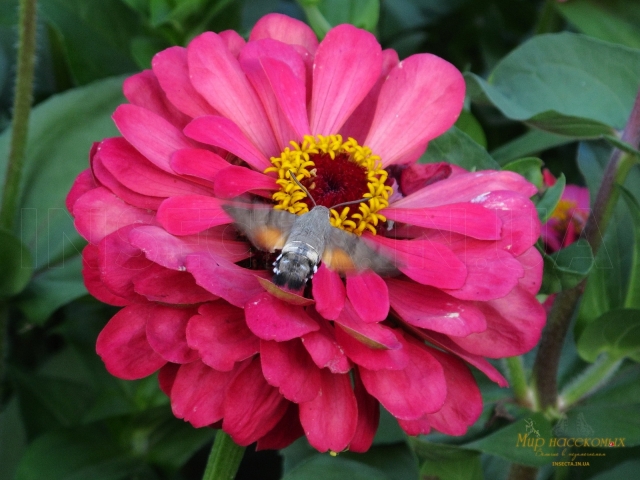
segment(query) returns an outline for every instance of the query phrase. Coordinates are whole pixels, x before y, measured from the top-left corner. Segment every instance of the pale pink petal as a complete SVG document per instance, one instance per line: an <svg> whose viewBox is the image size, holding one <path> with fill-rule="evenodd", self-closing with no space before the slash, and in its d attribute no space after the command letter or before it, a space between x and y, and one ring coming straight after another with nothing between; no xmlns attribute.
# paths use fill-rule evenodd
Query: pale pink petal
<svg viewBox="0 0 640 480"><path fill-rule="evenodd" d="M304 308L286 303L265 292L251 299L245 306L246 321L249 328L255 335L264 340L284 341L299 337L308 333L319 329L318 323L305 312Z"/></svg>
<svg viewBox="0 0 640 480"><path fill-rule="evenodd" d="M227 48L224 42L216 33L206 32L193 39L188 46L188 63L192 83L198 92L223 116L234 122L259 150L267 156L278 155L279 150L262 104L239 65L238 61Z"/></svg>
<svg viewBox="0 0 640 480"><path fill-rule="evenodd" d="M232 165L219 172L215 179L215 193L216 197L226 199L231 199L248 192L261 191L267 191L269 192L277 190L279 187L273 178L245 167L235 166Z"/></svg>
<svg viewBox="0 0 640 480"><path fill-rule="evenodd" d="M236 31L232 30L225 30L218 34L234 57L238 58L238 57L246 44L246 41Z"/></svg>
<svg viewBox="0 0 640 480"><path fill-rule="evenodd" d="M352 389L350 379L348 375L333 374L324 368L321 372L321 387L322 395L318 395L314 400L299 404L300 420L309 443L320 452L331 451L340 452L348 446L356 432L358 413L356 398Z"/></svg>
<svg viewBox="0 0 640 480"><path fill-rule="evenodd" d="M207 150L206 149L184 149L174 152L170 160L170 167L177 173L181 175L187 175L205 180L207 184L212 186L213 179L222 169L227 168L230 164L220 156Z"/></svg>
<svg viewBox="0 0 640 480"><path fill-rule="evenodd" d="M203 304L198 311L198 315L193 316L189 321L186 331L187 342L191 348L197 350L203 363L219 371L229 371L233 369L235 364L250 357L259 352L259 339L252 334L245 324L243 310L221 302Z"/></svg>
<svg viewBox="0 0 640 480"><path fill-rule="evenodd" d="M342 24L330 30L319 46L314 60L312 94L310 114L311 131L315 134L327 135L336 134L348 118L375 84L380 75L382 64L381 48L375 37L370 33L347 24Z"/></svg>
<svg viewBox="0 0 640 480"><path fill-rule="evenodd" d="M389 288L389 294L392 308L404 321L414 326L454 336L466 336L472 333L486 330L486 322L483 313L471 303L457 300L432 287L395 279L387 279L387 284Z"/></svg>
<svg viewBox="0 0 640 480"><path fill-rule="evenodd" d="M218 297L205 290L196 284L194 279L189 273L169 269L157 264L153 264L142 272L132 278L135 292L146 297L150 301L160 302L168 304L194 304L216 300Z"/></svg>
<svg viewBox="0 0 640 480"><path fill-rule="evenodd" d="M315 34L308 25L301 21L282 14L272 13L261 18L255 25L251 31L249 40L253 41L268 38L274 39L290 45L298 45L304 47L311 55L315 55L315 52L318 46L318 41Z"/></svg>
<svg viewBox="0 0 640 480"><path fill-rule="evenodd" d="M320 318L315 317L310 309L309 314L318 320L319 330L306 334L301 337L303 344L309 353L316 365L320 368L327 368L334 373L346 373L351 369L351 365L347 357L336 339L334 327L327 322Z"/></svg>
<svg viewBox="0 0 640 480"><path fill-rule="evenodd" d="M261 437L274 428L284 415L288 407L288 402L280 394L277 389L267 384L263 376L258 358L256 357L250 361L249 365L240 371L228 387L225 400L223 405L224 415L222 428L239 445L245 446L256 441Z"/></svg>
<svg viewBox="0 0 640 480"><path fill-rule="evenodd" d="M380 322L387 318L389 310L389 299L388 290L386 284L382 278L372 271L366 271L356 275L347 276L346 285L346 289L347 295L354 309L362 320L367 323L374 322Z"/></svg>
<svg viewBox="0 0 640 480"><path fill-rule="evenodd" d="M85 286L90 294L95 297L101 302L116 306L123 306L128 305L131 301L114 293L105 286L100 277L99 260L99 250L96 245L88 244L83 250L82 254L83 260L83 264L82 273Z"/></svg>
<svg viewBox="0 0 640 480"><path fill-rule="evenodd" d="M262 171L272 165L266 156L256 148L235 123L229 119L223 117L210 115L194 119L191 123L186 126L184 130L185 135L197 141L225 149L239 158L243 160L256 169Z"/></svg>
<svg viewBox="0 0 640 480"><path fill-rule="evenodd" d="M313 297L316 301L316 310L325 318L331 320L335 320L340 314L344 306L346 296L346 292L344 284L338 273L331 270L322 263L313 278L312 285L312 289Z"/></svg>
<svg viewBox="0 0 640 480"><path fill-rule="evenodd" d="M149 316L146 325L146 332L148 341L152 348L166 360L170 362L182 364L191 362L198 359L198 353L190 348L187 343L186 336L186 327L190 317L196 312L191 308L178 308L161 305L155 305L149 308Z"/></svg>
<svg viewBox="0 0 640 480"><path fill-rule="evenodd" d="M260 340L260 358L263 374L268 383L279 388L280 393L286 398L296 403L306 402L315 399L320 392L321 382L321 370L315 365L299 339L295 339L285 342Z"/></svg>
<svg viewBox="0 0 640 480"><path fill-rule="evenodd" d="M516 258L522 264L524 271L524 276L520 280L520 286L533 295L537 294L540 288L542 281L543 260L541 255L538 250L534 246L525 251L525 252Z"/></svg>
<svg viewBox="0 0 640 480"><path fill-rule="evenodd" d="M112 117L119 131L132 146L152 163L161 169L172 174L173 172L170 166L170 156L177 150L184 148L189 148L194 145L184 136L180 130L163 118L148 110L134 105L126 104L118 107Z"/></svg>
<svg viewBox="0 0 640 480"><path fill-rule="evenodd" d="M152 374L165 364L166 360L154 351L147 340L146 331L146 324L152 304L135 304L124 307L111 319L97 337L96 350L104 362L107 370L113 375L120 378L130 380L142 378Z"/></svg>
<svg viewBox="0 0 640 480"><path fill-rule="evenodd" d="M204 115L216 114L215 110L195 89L191 83L189 76L189 72L187 62L187 52L186 48L176 46L164 50L158 53L153 57L152 64L153 71L157 78L168 99L181 111L187 115L193 118Z"/></svg>
<svg viewBox="0 0 640 480"><path fill-rule="evenodd" d="M462 109L465 93L465 83L461 73L452 65L439 57L429 54L416 54L399 63L390 73L381 89L374 118L365 143L375 154L380 156L384 166L391 165L408 152L445 132L454 124Z"/></svg>
<svg viewBox="0 0 640 480"><path fill-rule="evenodd" d="M288 446L294 441L305 434L300 423L298 405L289 401L288 407L285 414L274 428L258 440L256 447L256 451L265 450L279 450Z"/></svg>
<svg viewBox="0 0 640 480"><path fill-rule="evenodd" d="M223 202L216 198L208 196L198 195L184 195L169 198L162 203L159 208L157 214L157 219L162 226L170 233L176 235L188 235L201 232L215 226L232 223L233 219L222 209Z"/></svg>
<svg viewBox="0 0 640 480"><path fill-rule="evenodd" d="M356 397L358 409L358 420L355 434L349 446L349 451L362 453L367 451L371 446L378 427L380 414L379 407L379 402L367 392L360 378L359 374L354 374L354 392Z"/></svg>

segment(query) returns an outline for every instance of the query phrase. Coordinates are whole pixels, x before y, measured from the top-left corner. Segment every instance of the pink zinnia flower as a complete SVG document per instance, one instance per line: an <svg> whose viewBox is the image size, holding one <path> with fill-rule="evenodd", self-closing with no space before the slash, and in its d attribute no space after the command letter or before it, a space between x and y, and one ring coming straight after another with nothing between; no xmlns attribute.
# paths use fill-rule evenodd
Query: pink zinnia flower
<svg viewBox="0 0 640 480"><path fill-rule="evenodd" d="M160 386L170 398L174 414L198 427L219 425L241 446L257 441L259 448L282 448L304 434L318 451L368 450L377 428L380 403L397 418L402 428L411 435L437 430L451 435L462 435L481 413L482 399L467 362L504 387L506 380L486 359L518 355L535 346L546 317L535 297L541 282L542 260L533 245L541 229L531 200L536 188L515 173L493 171L469 172L451 165L414 165L429 141L451 127L463 106L464 80L448 62L429 54L414 55L400 63L394 50L382 51L374 36L347 24L332 29L320 44L307 25L276 13L259 20L246 43L235 32L203 33L185 48L173 47L155 55L153 69L128 78L123 89L130 103L119 107L113 117L123 137L102 140L91 152L91 169L80 174L67 199L78 231L90 242L84 252L86 286L97 299L122 307L97 338L97 350L110 373L129 380L159 372ZM224 209L236 197L250 195L258 202L301 215L309 209L309 199L287 174L292 170L318 203L326 206L366 198L363 203L331 213L333 226L354 233L372 249L396 259L397 276L383 277L369 270L338 275L348 261L334 254L298 294L280 290L270 283L272 254L258 250L239 234Z"/></svg>

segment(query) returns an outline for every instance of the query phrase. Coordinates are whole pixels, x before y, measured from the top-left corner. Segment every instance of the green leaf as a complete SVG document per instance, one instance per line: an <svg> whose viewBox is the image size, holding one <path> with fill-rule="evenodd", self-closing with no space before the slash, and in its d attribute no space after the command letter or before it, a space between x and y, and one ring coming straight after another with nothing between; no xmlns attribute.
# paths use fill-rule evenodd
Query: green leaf
<svg viewBox="0 0 640 480"><path fill-rule="evenodd" d="M526 124L535 128L557 134L580 139L588 139L597 138L604 135L612 135L614 132L613 128L601 122L573 116L562 115L555 111L545 111L526 120Z"/></svg>
<svg viewBox="0 0 640 480"><path fill-rule="evenodd" d="M637 404L640 400L640 383L638 379L640 375L640 365L629 363L627 367L622 367L620 371L600 389L583 400L582 404L586 406L599 406L606 407L611 409L620 406L627 406Z"/></svg>
<svg viewBox="0 0 640 480"><path fill-rule="evenodd" d="M389 480L387 476L379 470L358 462L344 458L340 455L336 457L316 454L292 470L283 477L282 480L342 480L346 479L353 480Z"/></svg>
<svg viewBox="0 0 640 480"><path fill-rule="evenodd" d="M473 114L467 110L463 110L455 124L458 129L465 133L477 143L481 146L486 149L487 145L486 137L481 125Z"/></svg>
<svg viewBox="0 0 640 480"><path fill-rule="evenodd" d="M611 407L612 406L601 405L593 406L581 405L572 409L569 414L570 419L581 416L594 433L588 437L616 440L620 438L624 439L625 448L640 445L640 417L636 414L640 409L640 402L637 401L635 404L631 405Z"/></svg>
<svg viewBox="0 0 640 480"><path fill-rule="evenodd" d="M596 475L590 478L590 480L627 480L634 477L640 469L640 460L630 460L616 465L612 468Z"/></svg>
<svg viewBox="0 0 640 480"><path fill-rule="evenodd" d="M636 149L631 145L623 141L614 135L603 135L602 138L613 146L624 152L629 154L635 157L636 161L640 161L640 151Z"/></svg>
<svg viewBox="0 0 640 480"><path fill-rule="evenodd" d="M498 163L502 165L510 161L529 156L536 155L545 150L568 143L573 140L565 136L551 133L540 130L532 129L532 130L491 152L491 154Z"/></svg>
<svg viewBox="0 0 640 480"><path fill-rule="evenodd" d="M537 202L536 207L540 221L544 224L552 215L563 194L566 184L566 180L564 174L561 174L554 185L548 188Z"/></svg>
<svg viewBox="0 0 640 480"><path fill-rule="evenodd" d="M630 213L632 221L634 234L634 241L630 276L626 294L625 305L626 308L640 308L640 204L632 194L623 187L619 187L621 195L626 203Z"/></svg>
<svg viewBox="0 0 640 480"><path fill-rule="evenodd" d="M481 460L480 462L480 452L451 445L440 444L422 440L418 438L411 438L409 442L419 459L421 464L420 474L424 477L429 478L438 478L441 480L455 480L464 478L470 480L483 480Z"/></svg>
<svg viewBox="0 0 640 480"><path fill-rule="evenodd" d="M612 359L628 357L640 362L640 309L619 309L607 312L594 321L588 324L578 339L577 346L580 356L587 361L594 362L600 354L606 352Z"/></svg>
<svg viewBox="0 0 640 480"><path fill-rule="evenodd" d="M548 457L540 454L549 452L549 440L551 436L551 423L540 413L533 413L529 416L521 419L508 426L478 440L464 445L465 448L479 450L485 453L493 454L517 463L534 466L541 466L549 463L556 457ZM532 425L538 433L539 437L528 428L528 424ZM540 445L535 449L535 441ZM528 442L533 442L531 447ZM540 443L544 439L544 444Z"/></svg>
<svg viewBox="0 0 640 480"><path fill-rule="evenodd" d="M626 123L640 83L640 51L608 43L581 35L569 33L538 35L521 45L499 62L487 81L471 73L466 74L469 96L475 101L492 103L508 118L532 123L535 127L568 135L591 136L603 125L621 130ZM624 69L611 70L602 65L625 65Z"/></svg>
<svg viewBox="0 0 640 480"><path fill-rule="evenodd" d="M0 478L5 479L13 479L18 465L19 460L27 446L27 441L25 428L21 417L17 398L14 397L5 404L4 408L0 413Z"/></svg>
<svg viewBox="0 0 640 480"><path fill-rule="evenodd" d="M622 0L572 0L571 2L561 3L556 3L555 6L562 15L581 32L605 41L622 44L634 48L640 48L640 32L637 27L640 22L640 6L637 2Z"/></svg>
<svg viewBox="0 0 640 480"><path fill-rule="evenodd" d="M3 272L0 276L0 298L7 298L15 295L21 292L30 280L33 269L31 255L28 249L11 233L5 230L0 229L0 262L0 268Z"/></svg>
<svg viewBox="0 0 640 480"><path fill-rule="evenodd" d="M511 162L503 166L501 170L506 170L515 172L521 175L536 186L540 190L543 188L543 178L541 169L544 164L544 162L538 158L534 157L526 157ZM564 178L563 174L560 178Z"/></svg>
<svg viewBox="0 0 640 480"><path fill-rule="evenodd" d="M149 436L149 450L148 457L151 462L165 468L176 470L183 466L193 455L205 445L213 440L216 433L214 429L208 428L194 428L189 424L179 420L172 416L151 432ZM166 413L170 416L170 411Z"/></svg>
<svg viewBox="0 0 640 480"><path fill-rule="evenodd" d="M427 150L418 161L420 163L427 163L448 162L462 167L470 171L492 169L499 169L499 166L487 152L487 151L466 134L454 126L442 135L436 138L430 142Z"/></svg>
<svg viewBox="0 0 640 480"><path fill-rule="evenodd" d="M579 283L588 275L594 264L594 260L591 248L586 240L582 239L559 251L549 255L541 251L544 263L544 274L541 288L541 292L548 293L555 293L575 287Z"/></svg>
<svg viewBox="0 0 640 480"><path fill-rule="evenodd" d="M404 431L400 427L396 418L391 415L387 410L380 406L380 417L378 429L374 438L373 445L382 445L398 443L406 441L407 437Z"/></svg>
<svg viewBox="0 0 640 480"><path fill-rule="evenodd" d="M407 444L403 443L393 445L375 446L371 447L367 452L362 454L347 452L339 456L353 460L377 469L385 474L388 480L418 480L419 474L418 462L414 454Z"/></svg>
<svg viewBox="0 0 640 480"><path fill-rule="evenodd" d="M348 23L369 31L374 31L378 22L380 11L380 0L327 0L317 1L299 0L299 4L301 5L307 16L309 23L318 37L323 38L329 30L331 28L341 24Z"/></svg>

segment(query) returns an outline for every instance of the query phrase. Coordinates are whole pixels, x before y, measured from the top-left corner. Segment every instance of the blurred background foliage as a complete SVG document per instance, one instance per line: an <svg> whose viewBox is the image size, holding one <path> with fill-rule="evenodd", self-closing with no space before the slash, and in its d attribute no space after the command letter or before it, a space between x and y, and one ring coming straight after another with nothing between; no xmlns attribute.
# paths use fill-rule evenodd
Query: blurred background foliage
<svg viewBox="0 0 640 480"><path fill-rule="evenodd" d="M640 80L640 1L629 0L353 0L40 0L35 96L16 232L2 232L0 295L10 316L7 344L7 374L0 397L0 479L37 480L200 479L214 430L193 428L172 416L168 400L158 389L155 377L135 382L122 381L108 375L94 350L96 335L115 311L87 296L82 282L80 252L84 246L63 203L75 176L87 166L90 143L118 133L109 118L117 105L125 101L120 88L124 76L149 67L154 53L173 45L185 45L200 32L234 29L246 36L255 22L267 12L281 12L308 22L321 37L332 26L347 22L374 32L384 47L396 49L402 58L418 52L431 52L453 62L467 77L468 101L457 126L432 143L423 161L449 161L473 169L505 167L526 175L542 189L537 201L543 220L557 203L562 187L544 189L540 172L542 162L557 178L564 174L567 183L588 185L593 200L612 147L629 114ZM603 388L567 412L570 426L582 417L597 436L626 438L625 448L589 450L607 453L586 468L550 467L550 459L538 456L529 448L515 448L518 435L525 433L528 419L548 438L553 426L549 418L513 403L510 389L500 389L478 374L485 402L485 413L465 437L453 438L438 434L408 440L385 412L374 447L366 454L317 455L302 439L280 453L248 450L237 478L342 479L493 478L506 478L510 462L539 467L538 478L624 479L637 475L640 463L640 334L640 175L636 168L630 174L602 248L594 260L588 248L566 255L546 256L545 295L572 286L589 274L586 293L576 320L575 334L564 347L560 375L561 385L568 384L603 352L623 365ZM0 11L0 181L4 178L15 66L17 1L3 0ZM605 330L614 315L626 318L618 332ZM533 354L526 355L525 366L530 370Z"/></svg>

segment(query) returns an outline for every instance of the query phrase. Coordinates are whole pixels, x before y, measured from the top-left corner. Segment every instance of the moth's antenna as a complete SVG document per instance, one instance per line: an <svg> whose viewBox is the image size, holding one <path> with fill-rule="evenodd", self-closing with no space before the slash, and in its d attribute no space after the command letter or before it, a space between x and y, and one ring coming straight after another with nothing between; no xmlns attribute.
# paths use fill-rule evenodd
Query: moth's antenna
<svg viewBox="0 0 640 480"><path fill-rule="evenodd" d="M307 195L311 200L315 208L317 205L315 201L307 189L298 181L296 177L290 169L289 172L291 178Z"/></svg>
<svg viewBox="0 0 640 480"><path fill-rule="evenodd" d="M360 203L361 203L368 200L368 198L361 198L361 199L345 202L335 205L330 208L335 209L337 209L336 208L353 204Z"/></svg>

